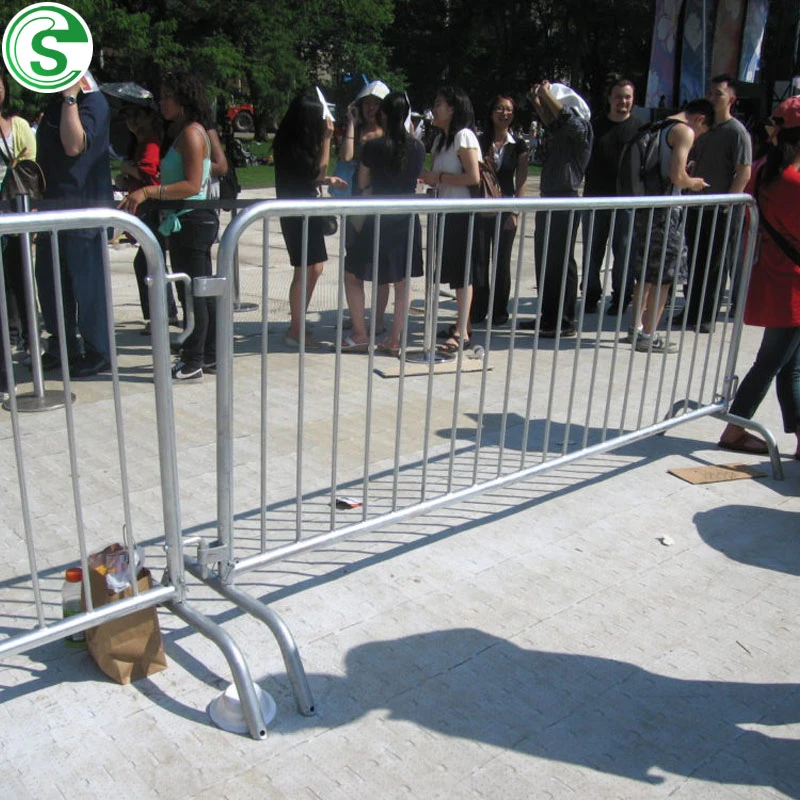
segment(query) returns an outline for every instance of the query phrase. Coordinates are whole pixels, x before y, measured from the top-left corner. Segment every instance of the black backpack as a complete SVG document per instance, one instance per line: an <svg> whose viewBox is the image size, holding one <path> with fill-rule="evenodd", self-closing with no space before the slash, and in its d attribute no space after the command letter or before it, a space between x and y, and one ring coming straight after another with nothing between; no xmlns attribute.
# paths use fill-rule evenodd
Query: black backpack
<svg viewBox="0 0 800 800"><path fill-rule="evenodd" d="M670 118L647 124L639 128L633 139L624 145L620 158L617 179L617 195L622 196L634 196L665 195L670 184L669 179L661 175L661 132L683 122Z"/></svg>

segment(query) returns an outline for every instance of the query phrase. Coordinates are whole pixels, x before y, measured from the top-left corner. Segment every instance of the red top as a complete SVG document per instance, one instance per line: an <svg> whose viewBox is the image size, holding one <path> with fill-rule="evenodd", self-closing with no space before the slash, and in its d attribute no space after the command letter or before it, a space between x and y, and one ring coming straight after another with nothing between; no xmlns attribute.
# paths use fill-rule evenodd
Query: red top
<svg viewBox="0 0 800 800"><path fill-rule="evenodd" d="M156 141L151 141L137 144L133 159L133 164L139 169L141 173L149 178L148 184L158 184L160 176L160 144Z"/></svg>
<svg viewBox="0 0 800 800"><path fill-rule="evenodd" d="M750 282L744 316L745 324L763 327L800 327L800 265L793 263L763 227L759 226L760 242L757 249ZM786 168L780 177L759 190L759 202L764 215L772 226L795 248L800 252L800 172L791 166ZM745 191L754 195L755 179L763 164L762 160L755 167Z"/></svg>

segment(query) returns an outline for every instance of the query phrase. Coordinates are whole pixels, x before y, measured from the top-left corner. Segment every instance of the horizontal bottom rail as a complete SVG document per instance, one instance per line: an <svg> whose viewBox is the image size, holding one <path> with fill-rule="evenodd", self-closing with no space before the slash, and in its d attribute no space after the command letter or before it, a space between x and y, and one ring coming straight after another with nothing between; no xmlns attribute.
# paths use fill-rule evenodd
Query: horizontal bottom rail
<svg viewBox="0 0 800 800"><path fill-rule="evenodd" d="M161 605L173 600L177 593L176 588L171 586L157 586L136 596L123 599L89 611L71 616L59 622L18 635L14 635L0 643L0 657L14 655L86 630L101 624L153 606Z"/></svg>
<svg viewBox="0 0 800 800"><path fill-rule="evenodd" d="M330 544L341 539L369 532L394 523L408 520L529 478L544 472L560 468L579 460L609 452L650 437L658 435L678 426L708 416L720 416L726 414L726 404L721 402L682 413L642 429L618 436L601 443L472 486L390 513L283 546L242 559L232 566L229 577L231 582L239 575Z"/></svg>

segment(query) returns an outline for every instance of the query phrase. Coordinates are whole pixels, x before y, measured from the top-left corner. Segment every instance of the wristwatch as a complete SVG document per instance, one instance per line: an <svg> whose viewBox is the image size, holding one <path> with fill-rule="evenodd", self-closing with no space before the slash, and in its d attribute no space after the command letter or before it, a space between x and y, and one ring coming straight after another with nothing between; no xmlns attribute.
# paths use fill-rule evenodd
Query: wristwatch
<svg viewBox="0 0 800 800"><path fill-rule="evenodd" d="M70 106L77 104L77 96L71 95L64 95L63 98L63 104Z"/></svg>

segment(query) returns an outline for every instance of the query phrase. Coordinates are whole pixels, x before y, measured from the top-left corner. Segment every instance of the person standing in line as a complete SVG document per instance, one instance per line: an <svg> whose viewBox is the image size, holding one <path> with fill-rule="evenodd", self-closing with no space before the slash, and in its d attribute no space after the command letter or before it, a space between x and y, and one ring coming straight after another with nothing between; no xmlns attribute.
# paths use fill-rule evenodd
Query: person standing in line
<svg viewBox="0 0 800 800"><path fill-rule="evenodd" d="M489 105L489 118L482 134L479 138L484 160L493 166L503 197L525 197L528 172L528 149L524 140L513 135L511 131L517 110L515 101L509 94L497 94ZM511 254L517 228L518 214L506 212L502 214L499 238L495 241L496 220L494 216L483 218L483 240L484 252L476 267L482 274L474 286L471 314L472 323L482 322L487 318L490 290L489 276L493 259L492 250L496 251L495 291L492 318L493 325L504 325L509 319L508 305L511 287Z"/></svg>
<svg viewBox="0 0 800 800"><path fill-rule="evenodd" d="M310 95L300 95L294 98L280 124L273 143L277 199L311 199L317 197L321 185L342 189L347 186L347 182L335 176L327 176L334 121L326 114L319 99ZM327 252L324 240L324 219L320 217L308 217L307 259L303 260L303 217L280 217L280 225L294 272L290 288L290 325L284 340L287 346L297 349L303 340L307 349L317 349L322 346L313 340L309 328L303 325L304 313L307 309L327 257ZM306 271L306 295L302 297L302 270Z"/></svg>
<svg viewBox="0 0 800 800"><path fill-rule="evenodd" d="M656 332L673 283L685 278L686 270L686 247L683 231L683 207L675 206L654 211L652 215L645 209L635 215L634 230L635 253L634 258L636 284L633 298L634 320L631 332L634 350L662 354L675 352L677 348L674 342L668 342ZM710 102L704 99L689 102L682 111L667 118L666 123L659 133L659 171L665 195L680 195L683 190L699 192L707 185L702 178L691 176L687 169L688 154L696 138L706 134L713 123L714 110ZM652 218L652 223L648 236L648 227Z"/></svg>
<svg viewBox="0 0 800 800"><path fill-rule="evenodd" d="M364 144L357 176L359 190L364 196L387 197L407 197L415 194L418 177L423 167L425 154L423 145L404 127L410 110L405 93L395 92L386 96L381 104L381 126L385 134ZM417 215L413 215L411 238L409 242L409 214L385 214L380 217L380 239L378 257L378 283L383 286L394 285L395 306L392 327L385 340L377 346L382 351L393 355L399 352L410 300L409 283L406 279L410 244L410 277L420 277L423 273L420 223ZM364 314L364 280L372 280L375 255L373 251L375 217L368 216L353 248L353 259L346 265L345 286L353 324L352 343L366 348L369 341Z"/></svg>
<svg viewBox="0 0 800 800"><path fill-rule="evenodd" d="M764 327L762 342L753 365L742 380L729 410L731 414L748 420L752 418L775 380L778 398L785 432L796 436L794 458L800 460L800 215L796 212L800 205L800 97L791 97L781 103L773 113L777 134L777 142L769 146L767 157L759 165L745 190L757 198L760 221L760 245L752 270L744 314L745 324ZM767 454L767 444L736 423L728 423L718 443L722 449L753 454Z"/></svg>
<svg viewBox="0 0 800 800"><path fill-rule="evenodd" d="M711 194L742 193L751 175L752 145L749 133L741 122L732 116L732 110L737 98L738 83L732 76L724 74L712 78L707 97L714 107L715 123L710 132L698 140L688 159L694 162L693 174L704 179L708 187L704 193ZM713 209L691 208L687 213L686 231L687 243L691 249L697 241L696 249L688 261L695 264L692 284L684 287L686 310L676 321L683 322L684 316L688 326L697 326L700 333L712 332L718 308L717 283L723 270L722 255L725 249L726 219L724 208L717 216L715 227ZM720 293L725 285L724 276L720 286ZM726 249L730 253L732 244ZM703 283L706 291L703 297Z"/></svg>
<svg viewBox="0 0 800 800"><path fill-rule="evenodd" d="M540 191L541 197L577 197L591 153L593 139L589 107L579 95L564 85L543 81L531 88L528 97L544 129L546 154L541 173ZM542 288L539 336L543 338L576 337L575 316L578 281L574 249L579 221L568 211L537 211L534 239L534 250L537 285ZM524 330L536 330L536 320L525 320L518 326ZM563 314L559 319L559 310L562 284L564 288ZM549 240L545 249L545 235L549 217Z"/></svg>
<svg viewBox="0 0 800 800"><path fill-rule="evenodd" d="M612 283L612 298L607 313L612 316L625 311L631 300L634 277L629 265L631 258L626 261L632 230L632 212L629 208L612 211L604 210L584 213L583 226L587 271L584 313L595 313L602 299L603 287L601 272L612 222L614 227L611 249L613 256ZM608 112L592 120L594 142L587 170L583 197L612 197L616 195L619 162L625 145L635 137L640 125L632 114L634 102L634 85L629 79L619 79L611 86L608 96Z"/></svg>
<svg viewBox="0 0 800 800"><path fill-rule="evenodd" d="M140 204L148 200L205 200L211 168L211 144L203 123L210 115L205 90L195 75L187 72L177 72L166 76L161 85L159 102L162 115L169 124L168 136L172 143L161 161L161 186L145 186L130 193L119 206L135 215ZM191 207L167 212L158 230L166 237L173 271L187 273L192 279L212 276L211 248L217 234L219 222L213 209ZM213 373L216 367L216 313L215 298L194 296L194 328L182 346L179 358L171 370L175 381L200 381L204 372ZM178 283L178 293L186 320L186 292L184 284Z"/></svg>
<svg viewBox="0 0 800 800"><path fill-rule="evenodd" d="M474 113L470 99L460 87L446 86L438 89L433 109L433 122L439 132L434 143L432 169L422 171L420 178L427 185L437 189L439 198L471 198L471 188L480 185L479 164L483 159L478 139L473 129ZM467 250L471 215L463 213L445 215L441 261L440 283L447 283L455 290L457 301L457 322L437 334L446 341L439 347L448 352L456 352L461 347L468 347L470 343L471 325L469 314L472 301L474 271L482 249L480 242L482 228L478 218L474 217L472 251Z"/></svg>
<svg viewBox="0 0 800 800"><path fill-rule="evenodd" d="M74 85L52 96L37 132L37 160L47 181L43 198L50 206L65 209L80 209L114 206L109 158L110 113L107 101L101 92L92 89L86 76ZM71 378L86 378L111 369L106 286L102 252L107 246L106 231L102 227L60 232L58 238L63 286L63 304L69 373ZM47 352L42 358L43 370L60 367L55 285L50 236L39 236L37 240L36 279L45 328L50 335Z"/></svg>

